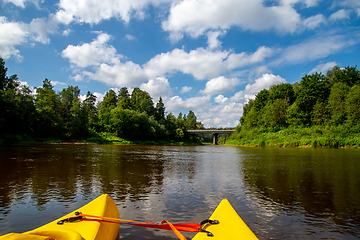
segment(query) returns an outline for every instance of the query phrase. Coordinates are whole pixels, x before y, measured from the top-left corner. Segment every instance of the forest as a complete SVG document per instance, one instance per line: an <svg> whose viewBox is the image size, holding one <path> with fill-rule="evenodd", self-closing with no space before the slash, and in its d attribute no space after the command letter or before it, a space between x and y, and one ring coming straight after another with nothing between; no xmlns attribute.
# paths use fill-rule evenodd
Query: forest
<svg viewBox="0 0 360 240"><path fill-rule="evenodd" d="M325 74L317 73L306 75L300 81L293 84L283 83L271 86L268 90L264 89L259 92L254 99L249 99L248 103L243 107L243 114L240 119L240 123L235 134L233 134L227 144L255 146L282 146L331 147L360 147L360 74L356 67L349 67L342 68L335 66Z"/></svg>
<svg viewBox="0 0 360 240"><path fill-rule="evenodd" d="M80 89L76 86L70 86L57 93L49 79L44 79L42 87L36 88L34 92L27 86L21 84L17 75L7 76L7 71L4 60L0 57L0 142L23 142L57 140L85 140L91 142L106 142L130 143L134 141L168 141L173 142L196 141L196 136L187 134L187 129L196 129L203 128L202 123L198 121L193 111L189 111L188 115L180 113L176 118L172 113L167 114L161 96L155 105L149 93L135 87L130 95L126 87L121 88L117 93L112 89L107 91L102 101L97 103L95 95L87 91L86 98L81 102L80 95Z"/></svg>

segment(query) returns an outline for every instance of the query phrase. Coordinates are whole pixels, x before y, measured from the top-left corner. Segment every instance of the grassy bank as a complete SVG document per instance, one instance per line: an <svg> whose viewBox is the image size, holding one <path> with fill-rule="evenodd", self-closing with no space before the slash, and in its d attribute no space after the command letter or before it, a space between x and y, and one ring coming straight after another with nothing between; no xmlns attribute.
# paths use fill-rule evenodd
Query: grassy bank
<svg viewBox="0 0 360 240"><path fill-rule="evenodd" d="M360 148L360 125L350 127L350 126L341 125L336 127L326 127L316 126L305 128L287 128L283 129L279 128L271 128L253 129L249 130L243 129L231 135L225 145L255 146L265 146L288 147L318 147L339 148L343 147L354 148Z"/></svg>
<svg viewBox="0 0 360 240"><path fill-rule="evenodd" d="M189 141L180 141L180 142L172 140L167 141L167 140L142 141L133 141L125 139L118 137L113 134L109 133L101 133L94 137L83 139L53 139L37 138L33 138L27 135L0 135L0 144L13 144L34 143L57 144L65 143L68 144L74 143L72 144L106 144L129 145L201 145L201 142Z"/></svg>

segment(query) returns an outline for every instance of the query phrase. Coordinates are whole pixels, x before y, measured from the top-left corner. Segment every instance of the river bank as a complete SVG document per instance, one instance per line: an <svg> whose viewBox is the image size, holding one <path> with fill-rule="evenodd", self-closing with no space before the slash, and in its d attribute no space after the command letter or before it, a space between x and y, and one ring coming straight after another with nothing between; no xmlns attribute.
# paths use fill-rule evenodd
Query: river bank
<svg viewBox="0 0 360 240"><path fill-rule="evenodd" d="M267 146L272 147L294 147L317 148L321 147L330 148L360 148L360 136L359 125L348 127L350 126L323 127L317 126L301 128L283 128L285 129L275 128L252 129L250 130L242 129L231 135L231 137L227 140L226 145L239 146L244 146L263 147Z"/></svg>
<svg viewBox="0 0 360 240"><path fill-rule="evenodd" d="M76 145L89 144L105 144L128 145L170 145L179 146L184 145L188 146L197 145L201 145L201 143L197 141L193 141L189 140L185 141L163 140L145 141L134 141L121 138L108 133L102 133L97 136L89 138L83 139L69 139L47 138L34 138L30 136L26 135L0 135L0 144L38 144L36 143L43 144L72 144Z"/></svg>

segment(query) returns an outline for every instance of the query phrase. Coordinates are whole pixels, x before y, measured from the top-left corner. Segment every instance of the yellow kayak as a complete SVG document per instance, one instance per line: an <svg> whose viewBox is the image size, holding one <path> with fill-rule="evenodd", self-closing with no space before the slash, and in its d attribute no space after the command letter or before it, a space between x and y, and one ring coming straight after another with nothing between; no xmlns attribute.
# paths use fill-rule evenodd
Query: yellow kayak
<svg viewBox="0 0 360 240"><path fill-rule="evenodd" d="M0 237L0 240L21 240L25 239L30 240L113 240L118 237L119 223L100 221L80 221L81 215L93 215L105 219L116 219L120 221L118 208L114 202L107 194L103 194L83 207L41 227L24 233L11 233ZM254 240L258 239L236 212L227 199L223 199L209 219L198 225L200 229L196 228L196 231L200 230L191 240L225 240L240 239ZM87 214L81 214L77 218L77 212L85 213ZM180 239L185 239L180 233Z"/></svg>
<svg viewBox="0 0 360 240"><path fill-rule="evenodd" d="M244 239L250 240L254 240L258 239L252 231L240 217L231 205L227 199L223 199L213 213L209 219L211 220L210 223L205 223L202 228L202 229L211 233L201 232L197 233L192 239L193 240L230 240L235 239L240 240Z"/></svg>
<svg viewBox="0 0 360 240"><path fill-rule="evenodd" d="M62 225L57 223L65 219L73 218L77 211L105 217L119 218L119 212L117 207L113 200L106 194L103 194L86 205L73 212L45 225L31 231L19 234L20 233L11 233L0 237L0 240L20 240L24 239L31 240L100 240L113 240L117 238L119 229L119 224L115 223L106 223L94 221L79 221L75 224L64 222Z"/></svg>

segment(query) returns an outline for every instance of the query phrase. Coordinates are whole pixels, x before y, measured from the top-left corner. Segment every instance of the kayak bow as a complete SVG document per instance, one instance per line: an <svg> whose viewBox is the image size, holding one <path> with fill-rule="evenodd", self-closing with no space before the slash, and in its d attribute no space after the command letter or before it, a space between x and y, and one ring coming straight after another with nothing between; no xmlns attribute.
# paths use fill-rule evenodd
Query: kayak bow
<svg viewBox="0 0 360 240"><path fill-rule="evenodd" d="M0 240L19 240L23 239L34 240L43 240L47 239L66 240L113 240L117 238L119 229L119 223L102 223L94 221L80 221L75 224L67 223L59 224L57 223L66 219L72 219L77 211L86 212L95 215L106 217L119 218L119 212L117 207L113 200L106 194L103 194L86 205L73 212L70 213L52 222L28 232L22 233L11 233L0 237Z"/></svg>

